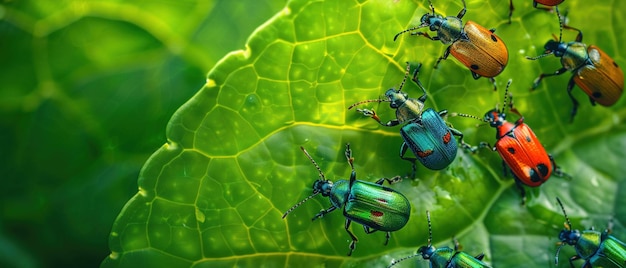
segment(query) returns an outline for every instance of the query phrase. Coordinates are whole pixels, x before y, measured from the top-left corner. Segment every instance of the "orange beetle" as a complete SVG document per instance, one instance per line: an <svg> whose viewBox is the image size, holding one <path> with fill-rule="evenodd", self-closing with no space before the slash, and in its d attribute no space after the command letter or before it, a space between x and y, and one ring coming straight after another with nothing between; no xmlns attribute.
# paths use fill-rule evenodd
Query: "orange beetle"
<svg viewBox="0 0 626 268"><path fill-rule="evenodd" d="M449 45L445 52L436 62L435 69L440 61L446 59L451 54L467 67L471 72L475 80L483 76L489 78L493 81L493 78L502 72L508 63L508 50L505 44L498 36L494 34L495 29L489 30L474 22L470 21L463 25L462 18L466 12L466 5L464 0L462 0L463 8L456 17L454 16L443 17L436 14L431 1L429 0L432 14L427 13L422 16L420 25L403 31L397 34L394 38L394 42L399 35L425 27L429 27L430 31L437 31L437 36L432 37L426 32L420 32L412 33L412 35L420 35L435 41L439 40L444 44Z"/></svg>
<svg viewBox="0 0 626 268"><path fill-rule="evenodd" d="M560 36L558 41L550 40L544 45L545 53L536 57L526 57L531 60L535 60L553 54L557 57L561 58L562 67L553 73L547 74L542 73L534 82L533 89L536 88L543 78L556 75L560 75L569 70L573 73L567 87L568 94L573 104L570 121L572 121L577 112L578 102L571 93L575 84L579 86L589 97L591 104L595 105L596 102L604 106L610 106L616 103L622 95L624 86L624 75L618 64L607 54L598 47L593 45L588 46L581 41L583 37L581 30L565 25L564 27L557 8L557 15L559 19L561 35L563 27L579 32L575 40L567 43L561 41Z"/></svg>

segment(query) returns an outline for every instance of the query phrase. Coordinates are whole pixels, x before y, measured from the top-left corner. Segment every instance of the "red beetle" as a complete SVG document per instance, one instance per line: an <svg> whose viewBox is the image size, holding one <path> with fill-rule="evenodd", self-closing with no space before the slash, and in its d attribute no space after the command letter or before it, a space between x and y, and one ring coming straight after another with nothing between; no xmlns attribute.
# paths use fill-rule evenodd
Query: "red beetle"
<svg viewBox="0 0 626 268"><path fill-rule="evenodd" d="M525 191L521 183L531 187L538 187L549 179L552 173L558 176L568 176L559 169L551 155L548 154L530 127L525 123L522 116L514 123L506 121L506 115L504 111L506 104L507 95L511 80L509 80L505 93L504 107L500 110L496 108L491 110L486 113L483 120L496 129L496 142L492 150L497 151L502 158L506 173L506 165L510 168L516 181L516 185L520 189L522 197L522 204L525 204ZM514 109L511 101L510 110L519 115L519 113ZM487 143L482 143L481 146L488 147L492 147Z"/></svg>
<svg viewBox="0 0 626 268"><path fill-rule="evenodd" d="M534 0L533 3L533 7L538 9L537 4L540 4L551 7L556 6L565 1L563 0ZM510 7L509 16L509 24L511 23L511 19L514 8L513 1L511 0L509 0L509 9ZM551 8L546 8L544 7L543 9L551 10Z"/></svg>
<svg viewBox="0 0 626 268"><path fill-rule="evenodd" d="M472 21L468 21L463 25L462 18L466 12L466 5L464 0L462 0L463 8L456 16L450 16L446 17L436 14L431 1L429 0L432 14L428 13L424 14L421 18L421 24L417 26L403 31L397 34L394 38L394 42L399 35L426 27L438 34L432 38L427 32L420 32L412 33L412 35L420 35L435 41L439 40L444 44L449 46L441 57L439 57L435 65L435 69L440 61L446 59L451 54L467 67L471 72L474 79L478 79L482 76L489 78L495 84L493 78L502 72L508 63L508 50L505 44L498 36L494 34L495 29L489 30L478 24Z"/></svg>

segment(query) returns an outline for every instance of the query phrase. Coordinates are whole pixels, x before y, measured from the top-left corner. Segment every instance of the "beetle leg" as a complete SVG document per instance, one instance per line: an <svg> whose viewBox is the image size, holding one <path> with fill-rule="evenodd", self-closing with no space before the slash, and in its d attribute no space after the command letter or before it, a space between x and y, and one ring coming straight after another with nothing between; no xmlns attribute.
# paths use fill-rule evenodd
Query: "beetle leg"
<svg viewBox="0 0 626 268"><path fill-rule="evenodd" d="M457 18L462 19L466 12L466 4L464 0L462 0L463 5L463 9L458 13Z"/></svg>
<svg viewBox="0 0 626 268"><path fill-rule="evenodd" d="M412 81L414 81L422 91L423 93L423 95L418 98L419 101L423 103L426 101L427 97L426 89L425 88L420 81L418 75L419 75L419 71L422 65L420 62L419 64L416 69L415 69L413 74Z"/></svg>
<svg viewBox="0 0 626 268"><path fill-rule="evenodd" d="M489 148L493 151L496 151L497 150L496 147L492 147L488 142L480 142L478 148L478 149L483 148Z"/></svg>
<svg viewBox="0 0 626 268"><path fill-rule="evenodd" d="M454 248L455 252L459 252L457 251L462 250L462 245L459 244L461 243L459 243L457 238L453 236L453 240Z"/></svg>
<svg viewBox="0 0 626 268"><path fill-rule="evenodd" d="M477 255L473 258L479 259L478 260L482 261L485 255L483 254L485 253L481 253Z"/></svg>
<svg viewBox="0 0 626 268"><path fill-rule="evenodd" d="M379 230L373 229L372 229L369 227L364 225L364 230L366 234L370 234L375 232ZM385 246L388 245L388 242L390 238L390 232L386 232L386 240L384 244Z"/></svg>
<svg viewBox="0 0 626 268"><path fill-rule="evenodd" d="M441 60L443 60L447 59L450 53L451 46L448 46L444 53L441 57L439 57L434 67L436 69Z"/></svg>
<svg viewBox="0 0 626 268"><path fill-rule="evenodd" d="M550 154L548 154L548 156L554 168L554 174L559 177L564 177L568 179L569 179L573 178L568 174L562 171L558 165L556 163L552 155Z"/></svg>
<svg viewBox="0 0 626 268"><path fill-rule="evenodd" d="M560 69L559 69L553 73L549 74L543 73L541 74L534 80L532 90L536 89L541 81L542 80L546 77L558 75L560 75L566 72L567 70L566 68L562 68Z"/></svg>
<svg viewBox="0 0 626 268"><path fill-rule="evenodd" d="M569 260L570 266L573 268L575 267L573 263L576 260L580 259L580 256L576 255L572 256ZM587 262L585 262L585 264L581 267L587 267L584 265L587 265Z"/></svg>
<svg viewBox="0 0 626 268"><path fill-rule="evenodd" d="M482 77L473 71L471 69L470 71L471 73L473 78L476 80ZM497 91L497 88L496 89Z"/></svg>
<svg viewBox="0 0 626 268"><path fill-rule="evenodd" d="M317 220L315 219L320 218L322 217L328 213L329 213L335 210L337 208L334 206L331 207L325 210L322 210L312 218L312 221Z"/></svg>
<svg viewBox="0 0 626 268"><path fill-rule="evenodd" d="M575 40L577 41L575 42L582 42L583 36L582 31L580 29L572 27L564 23L563 28L573 30L578 32L577 36ZM564 17L566 16L565 14Z"/></svg>
<svg viewBox="0 0 626 268"><path fill-rule="evenodd" d="M400 150L400 157L404 160L408 161L412 163L412 173L410 177L413 178L415 178L416 170L416 163L417 159L415 158L405 157L406 152L408 148L408 146L405 141L403 143Z"/></svg>
<svg viewBox="0 0 626 268"><path fill-rule="evenodd" d="M429 39L433 41L438 41L441 39L438 36L432 37L426 32L413 32L415 33L411 33L411 35L415 35L422 36Z"/></svg>
<svg viewBox="0 0 626 268"><path fill-rule="evenodd" d="M382 178L376 181L375 183L379 185L383 185L384 181L387 181L389 185L397 183L402 181L402 177L400 176L395 176L391 178Z"/></svg>
<svg viewBox="0 0 626 268"><path fill-rule="evenodd" d="M390 238L390 232L386 232L386 240L384 244L386 247L388 244L388 242Z"/></svg>
<svg viewBox="0 0 626 268"><path fill-rule="evenodd" d="M450 130L452 134L458 137L459 137L459 142L464 150L474 153L478 150L478 147L467 144L463 139L464 136L463 133L458 130L451 127L447 128ZM447 113L447 112L445 109L444 111ZM440 113L441 116L441 112L443 112L442 110Z"/></svg>
<svg viewBox="0 0 626 268"><path fill-rule="evenodd" d="M350 219L346 219L345 225L345 229L348 234L350 235L352 240L349 246L350 250L348 254L348 256L351 256L352 253L355 248L356 244L357 241L358 243L358 238L351 232L349 228L351 223L351 221Z"/></svg>
<svg viewBox="0 0 626 268"><path fill-rule="evenodd" d="M572 76L568 84L567 91L569 96L571 100L573 105L570 115L570 123L574 121L573 120L577 112L577 111L579 104L578 102L572 94L572 91L574 87L575 83L575 82Z"/></svg>

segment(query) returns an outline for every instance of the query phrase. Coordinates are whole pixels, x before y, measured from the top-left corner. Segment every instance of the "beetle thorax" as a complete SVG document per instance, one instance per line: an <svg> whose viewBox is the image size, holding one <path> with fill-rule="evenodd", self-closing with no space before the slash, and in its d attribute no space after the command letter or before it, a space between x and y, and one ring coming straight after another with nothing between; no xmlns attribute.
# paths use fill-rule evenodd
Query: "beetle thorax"
<svg viewBox="0 0 626 268"><path fill-rule="evenodd" d="M592 64L589 58L587 47L584 43L578 42L569 42L571 43L559 45L559 51L563 51L561 55L561 62L564 67L569 70L576 70L585 65ZM556 52L555 51L555 55L558 56Z"/></svg>
<svg viewBox="0 0 626 268"><path fill-rule="evenodd" d="M590 230L586 230L578 233L578 239L575 247L577 254L585 259L587 259L596 254L604 240L601 232Z"/></svg>
<svg viewBox="0 0 626 268"><path fill-rule="evenodd" d="M312 188L314 193L320 193L325 197L329 196L333 187L333 182L328 180L317 179L319 180L315 181Z"/></svg>

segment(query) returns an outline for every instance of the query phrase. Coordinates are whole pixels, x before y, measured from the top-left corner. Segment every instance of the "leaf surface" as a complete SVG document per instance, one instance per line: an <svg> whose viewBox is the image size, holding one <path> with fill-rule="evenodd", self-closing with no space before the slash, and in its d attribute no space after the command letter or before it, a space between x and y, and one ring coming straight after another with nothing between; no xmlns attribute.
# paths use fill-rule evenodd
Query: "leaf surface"
<svg viewBox="0 0 626 268"><path fill-rule="evenodd" d="M174 114L167 127L168 142L146 162L139 178L139 191L117 218L110 239L111 255L103 261L103 267L125 266L258 266L385 266L397 259L411 254L428 239L425 210L432 214L434 245L451 245L451 237L457 237L467 252L473 255L483 252L494 267L554 267L555 244L564 219L554 199L560 196L576 229L603 228L612 216L616 236L624 240L626 211L618 205L624 197L624 150L626 143L624 99L612 107L592 107L578 88L573 94L582 102L575 123L568 123L571 104L565 90L570 74L546 78L536 91L529 90L538 73L558 70L559 60L550 56L534 62L524 58L542 53L542 45L559 31L555 13L532 9L532 3L517 1L512 25L507 24L508 5L503 1L468 1L466 20L476 21L488 28L497 27L496 33L507 43L510 55L509 65L497 79L499 90L495 93L487 79L474 80L466 69L452 57L431 68L446 46L408 33L393 42L393 36L401 30L417 25L421 16L428 11L426 5L403 1L315 1L295 0L251 36L246 51L234 51L221 60L208 75L206 85ZM357 223L351 226L359 241L352 257L347 257L349 238L343 227L345 218L337 211L315 221L310 220L317 212L330 206L329 200L317 195L281 220L281 214L311 193L311 186L319 173L297 147L306 147L329 180L348 179L350 170L343 153L345 143L351 143L358 179L368 181L410 173L410 164L397 156L402 142L397 128L385 128L347 108L351 103L376 98L402 81L406 61L424 63L419 75L429 94L425 106L480 116L503 100L505 80L514 79L511 88L516 107L563 170L574 177L570 180L554 177L539 188L526 188L530 200L524 208L512 178L503 175L499 155L486 149L472 155L459 150L458 159L444 171L431 171L419 165L416 180L406 179L393 186L412 202L412 215L407 226L393 234L388 246L383 246L384 233L365 234ZM582 28L587 43L599 45L621 65L625 63L619 44L625 44L622 18L616 14L626 6L622 0L588 7L585 1L566 1L570 23ZM494 144L494 130L486 126L477 127L474 119L456 117L448 119L472 145L484 140ZM462 6L454 1L435 1L434 5L438 13L456 15ZM362 105L375 110L385 122L395 116L385 103ZM410 81L403 90L416 99L421 91ZM566 267L571 248L562 250L560 266ZM591 17L600 25L585 25L591 8ZM566 30L563 40L573 40L575 33ZM410 267L415 259L398 265Z"/></svg>

